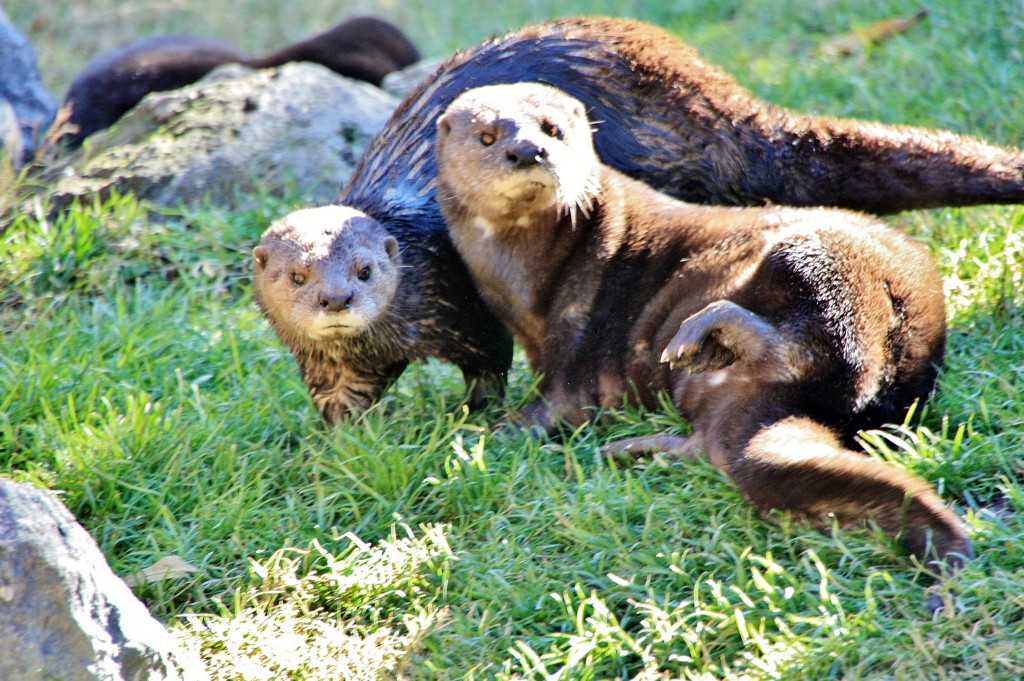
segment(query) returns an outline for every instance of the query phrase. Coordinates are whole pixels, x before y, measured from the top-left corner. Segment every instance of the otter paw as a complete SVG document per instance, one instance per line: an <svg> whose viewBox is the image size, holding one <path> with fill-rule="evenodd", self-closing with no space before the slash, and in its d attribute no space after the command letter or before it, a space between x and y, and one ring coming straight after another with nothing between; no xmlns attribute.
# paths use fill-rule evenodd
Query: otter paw
<svg viewBox="0 0 1024 681"><path fill-rule="evenodd" d="M504 375L499 373L485 372L474 373L464 372L465 383L467 387L466 404L470 411L475 412L481 411L490 406L500 403L504 395L506 380Z"/></svg>
<svg viewBox="0 0 1024 681"><path fill-rule="evenodd" d="M771 345L781 342L776 328L756 314L727 300L712 303L683 321L679 329L662 354L661 361L668 362L673 369L683 368L693 373L722 369L739 360L755 361L765 357Z"/></svg>
<svg viewBox="0 0 1024 681"><path fill-rule="evenodd" d="M526 430L530 436L541 439L557 433L557 424L543 399L539 398L532 402L520 412L511 413L500 419L498 426L498 432L511 433Z"/></svg>
<svg viewBox="0 0 1024 681"><path fill-rule="evenodd" d="M646 455L663 453L682 458L690 458L700 449L699 438L678 436L668 433L661 433L652 435L634 437L610 442L600 447L600 453L603 458L626 459L636 459Z"/></svg>

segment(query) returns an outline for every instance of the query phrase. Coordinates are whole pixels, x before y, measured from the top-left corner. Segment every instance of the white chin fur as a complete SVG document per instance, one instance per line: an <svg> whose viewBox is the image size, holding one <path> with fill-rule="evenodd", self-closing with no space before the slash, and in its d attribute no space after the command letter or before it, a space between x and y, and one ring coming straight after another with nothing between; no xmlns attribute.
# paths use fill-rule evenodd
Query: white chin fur
<svg viewBox="0 0 1024 681"><path fill-rule="evenodd" d="M346 336L354 336L362 333L369 324L367 320L355 315L347 315L343 318L321 316L306 328L306 335L313 340L322 340Z"/></svg>

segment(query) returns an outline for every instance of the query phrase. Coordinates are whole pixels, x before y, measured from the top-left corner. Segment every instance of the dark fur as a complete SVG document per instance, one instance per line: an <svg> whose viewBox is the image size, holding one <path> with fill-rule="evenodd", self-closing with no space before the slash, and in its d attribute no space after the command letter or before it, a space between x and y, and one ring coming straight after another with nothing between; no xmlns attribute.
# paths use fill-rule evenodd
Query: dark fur
<svg viewBox="0 0 1024 681"><path fill-rule="evenodd" d="M436 118L463 90L484 85L525 81L549 83L582 101L596 127L595 144L601 161L672 196L692 202L737 205L837 206L882 214L935 206L1024 202L1024 157L1019 150L1001 148L947 132L803 115L759 101L727 75L701 60L696 51L659 28L629 19L590 17L529 26L455 55L408 97L363 158L342 197L343 202L380 213L415 213L418 219L436 221L433 148Z"/></svg>
<svg viewBox="0 0 1024 681"><path fill-rule="evenodd" d="M325 31L262 57L250 58L225 43L196 36L174 35L141 38L125 45L102 52L86 65L72 83L64 101L72 106L69 122L79 129L63 138L71 145L76 145L90 135L111 125L136 105L146 94L181 88L197 81L218 66L229 63L238 63L257 68L267 68L298 61L318 63L342 75L379 85L386 74L412 64L420 58L418 51L399 29L387 22L373 17L356 17L340 23Z"/></svg>
<svg viewBox="0 0 1024 681"><path fill-rule="evenodd" d="M1024 160L1019 153L947 133L803 116L758 101L727 76L702 61L695 51L659 28L633 20L594 17L529 26L455 55L406 99L361 160L339 200L378 220L408 248L422 249L415 273L443 298L429 296L431 311L418 317L436 321L432 327L470 328L462 337L484 338L483 329L498 322L483 307L446 235L436 198L434 146L437 117L461 91L482 85L522 81L549 82L581 100L598 125L594 141L603 162L679 198L701 203L831 205L890 212L927 206L1022 201ZM497 359L506 353L506 343L473 346Z"/></svg>
<svg viewBox="0 0 1024 681"><path fill-rule="evenodd" d="M468 388L467 403L474 410L502 397L512 353L512 341L475 296L461 297L472 290L471 282L450 248L438 248L435 241L407 237L409 232L393 225L391 236L375 221L359 212L335 205L295 212L268 227L254 253L253 298L277 335L293 353L315 404L329 425L352 413L358 413L376 401L411 361L434 357L456 364L463 372ZM340 333L331 329L350 323L353 311L364 315L358 332ZM444 266L449 257L450 276L425 279L422 274ZM458 300L458 316L444 301ZM366 281L358 279L359 270L369 266ZM302 282L292 281L293 274L301 274ZM319 327L316 334L309 333L312 326Z"/></svg>
<svg viewBox="0 0 1024 681"><path fill-rule="evenodd" d="M542 372L541 397L524 412L526 422L552 431L563 419L576 427L593 417L596 407L619 407L627 397L653 408L658 391L668 391L680 412L693 423L693 435L671 447L683 452L704 451L760 510L783 509L817 519L833 513L842 523L873 519L916 555L954 568L972 551L961 523L923 480L846 448L858 430L901 419L911 405L929 395L945 348L945 312L941 278L928 251L907 237L861 214L821 209L707 207L672 200L598 162L590 148L590 130L580 104L551 88L520 85L474 91L456 102L438 122L439 197L452 238L482 294L525 347L535 370ZM557 200L544 186L564 188L592 170L595 180Z"/></svg>

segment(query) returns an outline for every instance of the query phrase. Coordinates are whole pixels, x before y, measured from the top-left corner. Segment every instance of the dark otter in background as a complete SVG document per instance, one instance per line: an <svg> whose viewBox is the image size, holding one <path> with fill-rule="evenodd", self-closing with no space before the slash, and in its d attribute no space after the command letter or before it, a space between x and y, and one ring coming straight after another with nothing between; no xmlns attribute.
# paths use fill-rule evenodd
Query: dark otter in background
<svg viewBox="0 0 1024 681"><path fill-rule="evenodd" d="M255 68L267 68L297 61L318 63L342 75L379 85L387 74L405 67L419 60L419 52L400 30L388 22L372 17L357 17L342 22L325 31L260 58L249 58L226 43L196 36L172 35L141 38L125 45L102 52L87 64L72 83L65 97L65 103L72 106L69 121L79 129L63 138L75 146L90 135L113 124L149 93L177 89L195 82L217 67L227 63L239 63Z"/></svg>
<svg viewBox="0 0 1024 681"><path fill-rule="evenodd" d="M602 162L675 197L698 203L828 205L888 213L929 206L1024 202L1024 155L951 133L801 115L758 101L727 76L702 61L694 50L658 27L628 19L590 17L529 26L454 55L406 99L361 159L339 201L379 221L402 245L427 244L415 272L426 282L458 281L441 292L442 299L423 296L456 327L473 318L476 331L495 320L469 311L485 310L447 236L436 198L435 120L462 91L476 86L523 81L546 82L581 100L596 126L594 142ZM505 345L473 348L501 355Z"/></svg>
<svg viewBox="0 0 1024 681"><path fill-rule="evenodd" d="M527 424L553 430L563 419L575 427L587 422L599 407L620 408L629 396L648 407L657 407L656 393L666 390L694 432L667 445L680 453L706 452L759 510L784 509L814 520L833 514L842 524L872 519L919 557L953 569L972 553L963 525L927 483L895 467L845 448L859 430L902 419L908 408L929 395L944 351L946 327L942 280L928 251L901 233L863 215L838 210L701 206L672 199L598 162L583 104L554 88L534 82L484 87L464 92L437 122L438 195L452 240L483 296L525 349L534 369L543 373L539 397L522 415ZM612 448L666 448L666 435L621 442Z"/></svg>
<svg viewBox="0 0 1024 681"><path fill-rule="evenodd" d="M582 101L597 129L594 142L601 161L670 195L692 202L737 205L837 206L883 214L928 207L1024 202L1024 156L1018 149L1008 149L947 132L799 114L758 100L724 73L702 61L697 52L658 27L628 19L585 17L529 26L455 55L405 100L357 168L341 201L382 213L416 211L421 219L438 220L432 185L436 172L432 157L436 118L463 90L484 85L524 81L548 83Z"/></svg>
<svg viewBox="0 0 1024 681"><path fill-rule="evenodd" d="M428 242L408 239L403 246L377 223L360 212L338 205L296 211L269 227L254 251L253 291L256 302L277 335L293 353L312 398L324 419L331 424L372 404L411 361L437 356L461 367L468 387L467 405L475 410L502 396L512 351L511 341L488 311L468 300L454 311L442 304L458 295L460 288L472 289L469 280L459 280L458 267L450 277L427 282L420 274L443 264ZM425 258L433 263L429 268L420 265Z"/></svg>

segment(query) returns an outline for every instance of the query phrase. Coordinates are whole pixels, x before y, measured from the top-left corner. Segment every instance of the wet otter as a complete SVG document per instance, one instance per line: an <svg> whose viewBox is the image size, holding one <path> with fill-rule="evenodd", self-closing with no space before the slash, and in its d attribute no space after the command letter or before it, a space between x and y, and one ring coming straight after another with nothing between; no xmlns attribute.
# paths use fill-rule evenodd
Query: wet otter
<svg viewBox="0 0 1024 681"><path fill-rule="evenodd" d="M703 61L697 52L660 28L630 19L584 17L528 26L453 56L407 97L359 164L341 198L342 203L402 214L417 213L418 219L436 221L433 147L436 117L464 90L484 85L525 81L548 83L585 103L590 119L600 123L593 140L601 161L674 197L693 202L734 205L836 206L883 214L924 207L1024 202L1024 153L947 132L799 114L759 101L728 76Z"/></svg>
<svg viewBox="0 0 1024 681"><path fill-rule="evenodd" d="M931 392L946 340L942 280L927 249L867 216L840 210L703 206L672 199L598 161L583 103L545 84L523 83L482 87L461 94L437 121L438 196L452 239L482 295L525 348L533 369L542 372L541 395L522 415L527 424L553 430L562 419L576 427L593 417L596 407L620 407L628 397L652 408L663 390L693 426L692 436L666 441L665 435L613 444L608 450L667 448L686 454L704 450L759 510L783 509L814 519L833 513L844 524L871 518L918 556L954 568L972 552L962 524L923 480L847 448L858 430L902 418L908 408Z"/></svg>
<svg viewBox="0 0 1024 681"><path fill-rule="evenodd" d="M411 361L435 356L452 362L462 369L469 389L468 405L476 409L501 396L511 358L511 343L491 314L468 303L458 309L471 317L463 320L438 301L456 298L459 286L470 286L456 275L445 281L423 281L417 272L427 270L417 265L426 256L438 265L428 243L402 245L371 218L358 211L336 205L297 211L268 227L254 253L253 289L255 301L277 335L293 353L315 404L329 425L372 404Z"/></svg>
<svg viewBox="0 0 1024 681"><path fill-rule="evenodd" d="M257 68L268 68L296 61L305 61L318 63L342 75L380 85L385 75L420 60L419 52L400 30L388 22L372 17L357 17L339 23L327 30L262 57L250 58L224 42L188 35L170 35L141 38L125 45L102 52L87 64L72 83L65 97L65 103L72 106L68 122L76 126L78 130L63 137L70 145L77 145L88 136L113 124L149 93L177 89L195 82L217 67L227 63L238 63Z"/></svg>
<svg viewBox="0 0 1024 681"><path fill-rule="evenodd" d="M429 251L416 264L416 275L436 290L442 281L466 282L466 286L449 286L445 301L422 295L459 324L473 318L483 307L446 235L436 196L434 145L437 118L460 92L476 86L521 81L545 82L565 90L585 104L592 119L600 122L593 141L603 162L676 197L698 203L828 205L886 212L931 206L1024 202L1024 155L950 133L801 115L759 101L728 77L702 61L694 50L657 27L627 19L588 17L528 26L454 55L404 101L360 161L338 201L372 216L399 239L404 251L410 244L429 243ZM473 348L496 358L506 350L506 344ZM476 330L494 319L487 313L477 321Z"/></svg>

